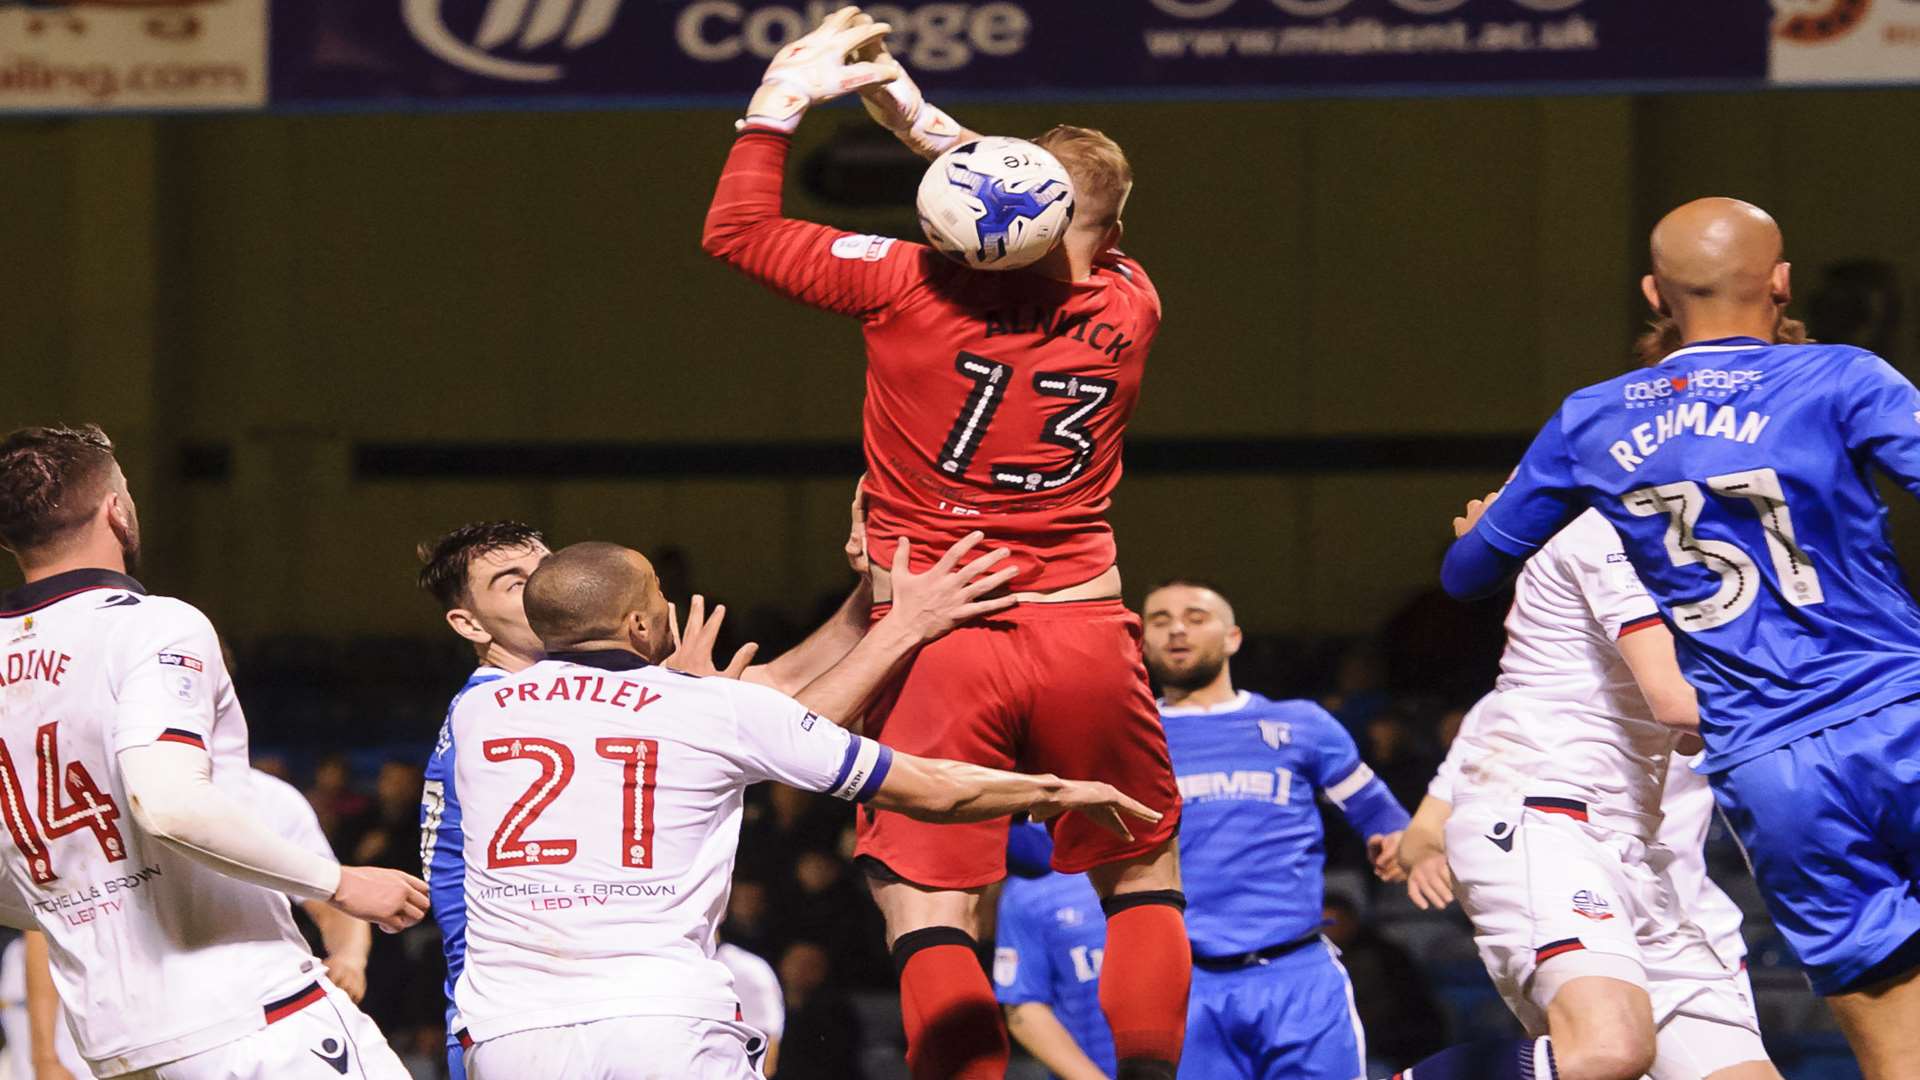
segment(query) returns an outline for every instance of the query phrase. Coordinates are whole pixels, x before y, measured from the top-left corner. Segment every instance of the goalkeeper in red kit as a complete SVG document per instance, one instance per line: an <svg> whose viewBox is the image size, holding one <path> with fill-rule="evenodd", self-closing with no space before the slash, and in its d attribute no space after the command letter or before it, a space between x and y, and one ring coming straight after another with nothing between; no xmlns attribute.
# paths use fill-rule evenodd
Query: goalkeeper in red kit
<svg viewBox="0 0 1920 1080"><path fill-rule="evenodd" d="M1014 555L1018 605L926 647L867 720L866 733L904 751L994 766L1101 779L1166 815L1126 840L1072 814L1054 824L1056 870L1087 873L1101 895L1109 927L1099 995L1114 1035L1121 1080L1172 1080L1180 1057L1190 970L1176 847L1179 797L1140 650L1140 622L1123 606L1114 540L1104 514L1121 473L1121 444L1160 318L1159 296L1140 265L1114 249L1132 176L1121 148L1099 131L1059 126L1034 140L1062 162L1074 186L1075 214L1060 244L1027 270L974 271L918 243L856 234L780 215L789 137L810 105L859 89L874 117L927 158L975 136L929 103L880 44L887 27L848 7L778 53L742 121L705 223L704 249L786 297L861 320L868 360L864 422L868 546L885 553L904 537L919 551L938 551L975 528ZM915 1078L1002 1078L1009 1051L993 992L976 958L974 934L983 890L1004 876L1007 821L934 827L888 812L861 812L858 854L884 916L900 980L909 1059ZM885 602L890 584L875 559L875 601Z"/></svg>

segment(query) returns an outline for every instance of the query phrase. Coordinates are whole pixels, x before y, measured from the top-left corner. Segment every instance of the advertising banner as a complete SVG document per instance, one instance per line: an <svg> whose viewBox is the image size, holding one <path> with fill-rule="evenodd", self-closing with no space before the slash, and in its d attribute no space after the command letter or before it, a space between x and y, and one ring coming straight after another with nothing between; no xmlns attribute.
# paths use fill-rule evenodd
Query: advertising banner
<svg viewBox="0 0 1920 1080"><path fill-rule="evenodd" d="M1785 85L1920 82L1920 0L1776 0L1772 70L1775 82Z"/></svg>
<svg viewBox="0 0 1920 1080"><path fill-rule="evenodd" d="M1446 93L1548 86L1600 90L1655 86L1760 85L1767 78L1770 10L1764 0L994 0L865 4L865 9L895 26L891 47L929 90L947 96L1276 96L1317 93ZM821 0L280 0L276 3L273 58L275 103L555 104L587 102L684 104L744 102L769 57L837 5Z"/></svg>
<svg viewBox="0 0 1920 1080"><path fill-rule="evenodd" d="M152 110L261 107L267 102L268 0L35 0L29 3L0 0L0 111Z"/></svg>

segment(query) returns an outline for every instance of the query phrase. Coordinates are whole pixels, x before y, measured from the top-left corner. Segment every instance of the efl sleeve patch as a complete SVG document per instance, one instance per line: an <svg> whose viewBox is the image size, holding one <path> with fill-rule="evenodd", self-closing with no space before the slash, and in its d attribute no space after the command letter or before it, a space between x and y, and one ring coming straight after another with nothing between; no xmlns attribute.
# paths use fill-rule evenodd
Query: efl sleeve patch
<svg viewBox="0 0 1920 1080"><path fill-rule="evenodd" d="M895 238L866 234L841 236L831 244L830 250L832 255L843 260L876 262L886 257L887 253L896 242Z"/></svg>

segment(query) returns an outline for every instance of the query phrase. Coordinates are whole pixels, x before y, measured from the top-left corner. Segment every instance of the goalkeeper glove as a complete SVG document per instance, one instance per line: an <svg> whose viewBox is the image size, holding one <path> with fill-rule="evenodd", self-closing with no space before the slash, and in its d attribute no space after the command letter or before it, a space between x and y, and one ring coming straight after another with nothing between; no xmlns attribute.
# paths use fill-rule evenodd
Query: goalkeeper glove
<svg viewBox="0 0 1920 1080"><path fill-rule="evenodd" d="M887 83L867 86L861 90L862 103L870 116L921 157L931 159L946 151L967 134L966 129L946 112L926 101L921 90L908 73L901 69L897 77ZM882 46L875 54L878 61L893 62Z"/></svg>
<svg viewBox="0 0 1920 1080"><path fill-rule="evenodd" d="M874 21L855 7L847 6L827 16L817 28L782 48L772 61L742 120L736 122L736 129L755 127L792 133L808 107L858 89L883 83L902 74L898 64L883 53L878 60L849 61L849 54L872 45L890 31L890 25Z"/></svg>

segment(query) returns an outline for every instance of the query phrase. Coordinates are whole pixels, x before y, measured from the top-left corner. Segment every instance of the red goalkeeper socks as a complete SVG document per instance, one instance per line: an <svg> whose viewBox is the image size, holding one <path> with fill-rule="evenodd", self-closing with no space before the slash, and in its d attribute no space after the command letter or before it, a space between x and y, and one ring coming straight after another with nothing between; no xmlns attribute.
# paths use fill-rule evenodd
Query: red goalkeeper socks
<svg viewBox="0 0 1920 1080"><path fill-rule="evenodd" d="M907 1060L914 1080L1002 1080L1009 1061L1009 1047L998 1004L975 950L975 938L956 927L931 927L900 936L892 950L900 979L903 1018L907 1039Z"/></svg>
<svg viewBox="0 0 1920 1080"><path fill-rule="evenodd" d="M1192 960L1183 917L1185 898L1177 889L1118 894L1102 901L1107 917L1107 938L1098 997L1112 1029L1121 1076L1172 1076L1180 1057L1185 1032Z"/></svg>

